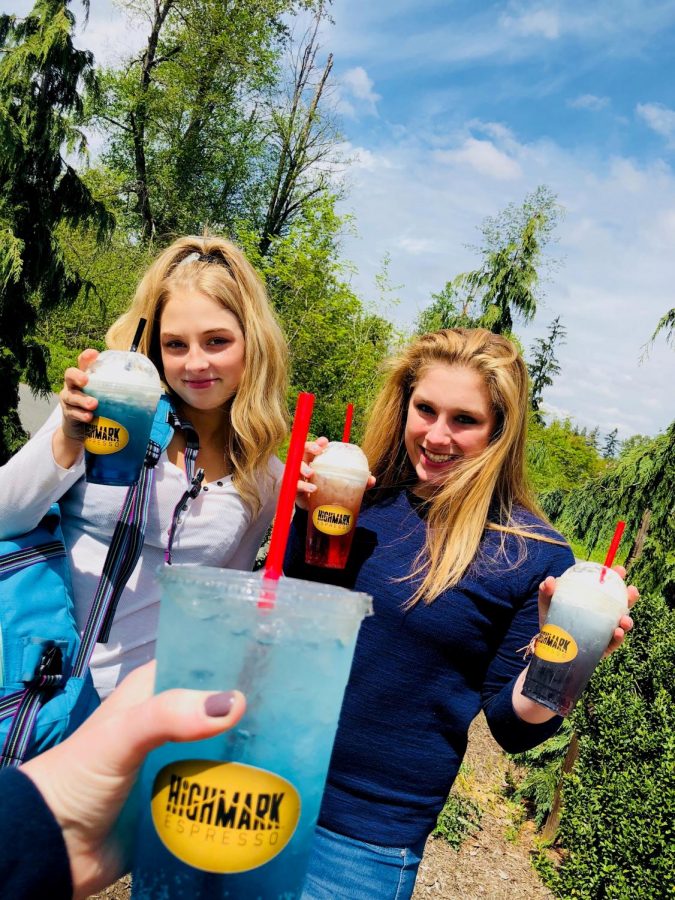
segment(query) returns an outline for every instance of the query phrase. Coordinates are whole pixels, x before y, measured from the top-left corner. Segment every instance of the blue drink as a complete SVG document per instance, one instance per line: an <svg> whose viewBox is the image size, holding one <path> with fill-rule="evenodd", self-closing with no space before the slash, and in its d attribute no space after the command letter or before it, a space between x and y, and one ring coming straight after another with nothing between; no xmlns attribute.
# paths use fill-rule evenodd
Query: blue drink
<svg viewBox="0 0 675 900"><path fill-rule="evenodd" d="M88 482L109 485L130 485L138 479L143 463L152 427L154 416L162 389L158 372L148 358L139 353L119 351L104 351L92 364L88 372L89 380L83 391L97 398L98 403L92 422L86 426L85 449L85 469Z"/></svg>
<svg viewBox="0 0 675 900"><path fill-rule="evenodd" d="M237 728L214 739L186 744L169 744L151 753L143 768L139 786L140 804L132 885L133 900L209 897L252 900L291 900L300 896L342 700L360 622L370 608L369 597L331 586L284 578L268 590L260 575L230 570L172 566L159 574L163 591L158 638L157 690L180 687L220 690L237 687L247 695L247 711ZM258 607L260 594L274 598L271 610Z"/></svg>

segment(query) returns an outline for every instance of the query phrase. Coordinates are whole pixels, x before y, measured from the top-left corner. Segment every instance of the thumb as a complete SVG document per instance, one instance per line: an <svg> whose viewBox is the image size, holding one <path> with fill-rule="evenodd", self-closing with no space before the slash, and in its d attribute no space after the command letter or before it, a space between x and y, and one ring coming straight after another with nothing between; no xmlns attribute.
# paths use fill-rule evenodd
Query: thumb
<svg viewBox="0 0 675 900"><path fill-rule="evenodd" d="M83 766L94 757L98 762L98 768L122 775L130 773L141 765L148 752L168 741L180 742L200 740L214 736L230 728L240 720L246 708L245 698L239 691L223 692L209 692L181 689L174 689L159 693L130 708L123 704L106 711L106 703L71 738L70 755L73 760L81 758Z"/></svg>

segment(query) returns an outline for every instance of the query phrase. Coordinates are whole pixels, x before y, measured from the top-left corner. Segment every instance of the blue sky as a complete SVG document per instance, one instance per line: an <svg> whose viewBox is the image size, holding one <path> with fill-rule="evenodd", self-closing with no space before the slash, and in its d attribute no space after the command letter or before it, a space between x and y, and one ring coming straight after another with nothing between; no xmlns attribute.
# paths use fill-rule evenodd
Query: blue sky
<svg viewBox="0 0 675 900"><path fill-rule="evenodd" d="M334 0L331 10L334 23L322 29L322 51L334 53L334 96L344 140L341 150L351 161L345 173L347 192L341 208L352 215L357 233L344 235L343 252L357 266L352 284L366 302L378 303L375 279L386 253L392 257L389 272L397 301L379 309L405 328L451 277L479 264L470 246L480 242L480 223L544 183L554 191L566 211L550 253L559 261L549 274L534 324L516 327L528 349L558 313L567 329L567 344L558 351L562 372L543 398L548 412L606 434L616 426L622 439L634 433L655 434L672 422L674 410L675 354L661 338L641 363L644 348L659 318L675 304L675 0L500 0ZM110 0L92 0L89 24L80 41L109 63L142 44L148 26L128 21ZM13 0L4 8L24 12L30 0Z"/></svg>

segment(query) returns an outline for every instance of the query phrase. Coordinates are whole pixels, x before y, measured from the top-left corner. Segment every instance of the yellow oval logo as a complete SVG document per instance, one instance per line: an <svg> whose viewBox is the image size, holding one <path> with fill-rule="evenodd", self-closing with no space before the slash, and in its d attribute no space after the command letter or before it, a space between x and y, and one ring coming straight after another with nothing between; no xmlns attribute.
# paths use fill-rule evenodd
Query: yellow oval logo
<svg viewBox="0 0 675 900"><path fill-rule="evenodd" d="M151 808L154 825L161 840L170 852L183 862L195 868L214 873L239 873L256 868L268 862L283 850L290 840L299 820L301 804L299 793L290 782L271 772L235 762L216 762L205 760L179 760L162 768L155 778Z"/></svg>
<svg viewBox="0 0 675 900"><path fill-rule="evenodd" d="M312 520L315 528L319 531L326 534L336 536L347 534L353 528L354 517L352 512L348 509L341 506L333 505L321 505L316 508L312 515Z"/></svg>
<svg viewBox="0 0 675 900"><path fill-rule="evenodd" d="M118 452L126 447L129 441L129 434L126 428L114 420L103 417L95 417L91 423L86 426L86 437L84 443L85 450L97 455L106 455Z"/></svg>
<svg viewBox="0 0 675 900"><path fill-rule="evenodd" d="M556 663L562 663L571 661L577 656L578 650L577 644L570 634L556 625L546 624L538 635L535 646L535 655L545 661Z"/></svg>

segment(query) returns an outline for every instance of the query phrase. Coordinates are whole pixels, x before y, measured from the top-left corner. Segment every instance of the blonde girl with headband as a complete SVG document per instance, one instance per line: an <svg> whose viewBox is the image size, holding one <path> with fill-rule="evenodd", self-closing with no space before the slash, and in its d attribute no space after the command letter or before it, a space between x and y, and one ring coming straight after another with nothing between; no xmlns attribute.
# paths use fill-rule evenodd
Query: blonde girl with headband
<svg viewBox="0 0 675 900"><path fill-rule="evenodd" d="M526 665L523 653L536 633L558 576L575 561L568 544L546 521L528 490L525 473L525 444L528 409L528 378L525 363L511 342L486 330L449 329L417 337L391 364L370 414L363 444L375 482L362 507L347 567L343 572L305 566L306 495L312 491L310 462L326 445L325 437L308 444L285 572L296 577L334 582L373 595L374 613L361 627L336 737L303 900L404 900L411 896L424 847L462 762L470 723L482 709L495 738L508 752L525 751L555 733L561 718L521 694ZM616 649L633 622L624 616L608 650ZM630 588L631 604L638 594Z"/></svg>
<svg viewBox="0 0 675 900"><path fill-rule="evenodd" d="M158 368L169 398L167 417L174 434L157 464L142 554L121 596L108 642L96 646L91 664L95 686L105 697L126 673L154 657L159 600L155 571L163 561L251 569L261 542L273 516L283 467L275 452L286 435L287 346L262 282L240 249L218 237L182 237L162 252L142 277L129 310L112 325L105 340L111 349L129 349L140 316L148 320L139 347ZM63 531L71 567L78 625L83 628L127 488L88 484L84 477L83 426L92 420L97 401L82 392L87 382L86 369L98 354L94 349L81 352L77 367L66 369L60 405L40 430L0 471L0 522L16 534L32 529L56 500L61 509Z"/></svg>

